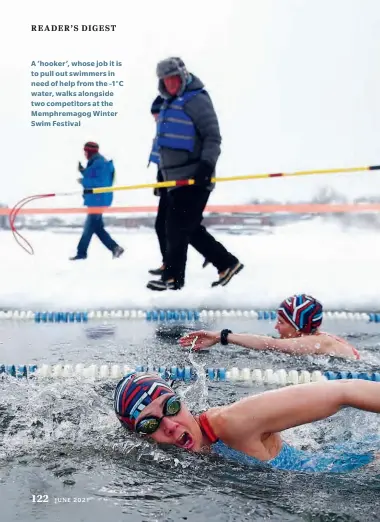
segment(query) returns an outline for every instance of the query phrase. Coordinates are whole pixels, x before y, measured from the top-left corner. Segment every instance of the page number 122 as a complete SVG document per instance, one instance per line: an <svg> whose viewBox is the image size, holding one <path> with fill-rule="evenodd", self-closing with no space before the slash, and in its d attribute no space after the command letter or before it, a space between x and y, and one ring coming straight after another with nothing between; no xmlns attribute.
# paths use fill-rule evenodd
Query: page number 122
<svg viewBox="0 0 380 522"><path fill-rule="evenodd" d="M43 494L40 494L36 495L32 495L32 502L37 503L45 502L49 502L49 498L47 494L41 495Z"/></svg>

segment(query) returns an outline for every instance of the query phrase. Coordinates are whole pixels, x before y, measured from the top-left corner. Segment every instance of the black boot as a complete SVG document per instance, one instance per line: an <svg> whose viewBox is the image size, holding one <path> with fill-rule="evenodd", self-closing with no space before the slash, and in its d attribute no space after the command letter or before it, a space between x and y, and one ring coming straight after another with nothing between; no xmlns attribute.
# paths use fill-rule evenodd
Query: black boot
<svg viewBox="0 0 380 522"><path fill-rule="evenodd" d="M180 290L184 285L177 282L173 280L166 280L160 279L158 280L152 280L148 282L147 287L148 288L152 290L158 291L173 290Z"/></svg>
<svg viewBox="0 0 380 522"><path fill-rule="evenodd" d="M227 285L234 275L238 274L244 267L243 263L238 262L237 263L223 272L219 273L219 280L212 283L212 287L220 286L224 286Z"/></svg>
<svg viewBox="0 0 380 522"><path fill-rule="evenodd" d="M113 251L113 259L118 258L124 253L124 249L122 247L118 246L116 246Z"/></svg>
<svg viewBox="0 0 380 522"><path fill-rule="evenodd" d="M165 265L163 264L162 266L156 269L150 269L148 272L152 275L157 276L161 276L163 273L165 269Z"/></svg>
<svg viewBox="0 0 380 522"><path fill-rule="evenodd" d="M85 256L80 256L77 254L78 255L69 258L69 260L82 260L87 259L87 255Z"/></svg>

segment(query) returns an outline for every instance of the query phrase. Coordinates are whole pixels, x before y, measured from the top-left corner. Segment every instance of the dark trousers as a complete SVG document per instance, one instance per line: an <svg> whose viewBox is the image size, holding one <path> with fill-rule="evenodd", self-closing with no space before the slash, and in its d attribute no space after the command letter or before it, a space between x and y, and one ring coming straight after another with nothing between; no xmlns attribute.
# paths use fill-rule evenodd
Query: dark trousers
<svg viewBox="0 0 380 522"><path fill-rule="evenodd" d="M82 235L80 240L78 244L77 251L78 256L82 257L86 257L88 248L93 234L97 235L99 239L103 244L108 249L113 252L118 245L111 237L104 227L103 217L102 214L88 214L86 218Z"/></svg>
<svg viewBox="0 0 380 522"><path fill-rule="evenodd" d="M188 245L192 246L206 259L214 265L219 272L223 272L238 262L237 258L227 251L225 247L212 236L201 223L203 219L203 212L209 199L210 193L206 188L197 186L190 186L177 188L168 192L166 218L166 252L165 256L166 266L163 276L163 280L175 279L178 284L183 285L185 281L185 273Z"/></svg>
<svg viewBox="0 0 380 522"><path fill-rule="evenodd" d="M162 263L165 264L166 242L166 217L168 196L167 193L167 189L163 188L164 189L160 189L160 194L158 207L156 219L155 224L155 229L158 240L161 253L162 257Z"/></svg>

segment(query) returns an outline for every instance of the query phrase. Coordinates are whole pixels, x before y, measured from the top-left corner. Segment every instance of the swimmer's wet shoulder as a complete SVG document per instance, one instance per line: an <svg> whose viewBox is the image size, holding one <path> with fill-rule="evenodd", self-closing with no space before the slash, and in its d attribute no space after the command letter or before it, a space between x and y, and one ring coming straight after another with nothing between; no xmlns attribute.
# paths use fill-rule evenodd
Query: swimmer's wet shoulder
<svg viewBox="0 0 380 522"><path fill-rule="evenodd" d="M290 339L280 339L276 340L280 351L302 355L303 354L326 355L344 358L348 358L357 359L359 355L356 349L345 340L324 332L317 332L317 333L298 337Z"/></svg>
<svg viewBox="0 0 380 522"><path fill-rule="evenodd" d="M282 441L279 432L289 428L324 418L334 414L345 404L360 404L363 399L355 398L354 389L359 383L347 382L347 390L342 381L334 386L327 385L332 383L314 383L310 385L302 385L302 394L299 386L295 387L267 392L241 400L221 409L211 409L206 415L216 439L211 447L212 451L220 455L248 464L263 464L280 469L286 469L296 471L320 471L343 472L361 467L372 461L375 456L370 452L361 454L345 451L340 454L323 452L315 454L296 449ZM369 383L360 383L364 399L369 399L367 387ZM380 411L380 405L375 404L376 411Z"/></svg>
<svg viewBox="0 0 380 522"><path fill-rule="evenodd" d="M254 414L243 413L234 408L227 407L223 408L213 408L209 410L199 418L200 423L203 430L205 429L205 423L208 423L212 436L210 440L219 443L217 447L221 447L222 442L226 445L247 455L254 457L260 461L269 461L278 455L281 450L282 444L281 437L276 433L262 433L260 429L260 422L255 423ZM239 437L239 431L235 428L243 421L244 417L251 427L251 437ZM244 399L239 404L244 408Z"/></svg>
<svg viewBox="0 0 380 522"><path fill-rule="evenodd" d="M323 337L326 341L326 350L328 351L329 347L333 351L334 351L333 355L338 354L346 354L347 358L351 358L356 360L360 360L360 354L358 350L346 340L340 337L330 333L324 332L320 332L318 335Z"/></svg>

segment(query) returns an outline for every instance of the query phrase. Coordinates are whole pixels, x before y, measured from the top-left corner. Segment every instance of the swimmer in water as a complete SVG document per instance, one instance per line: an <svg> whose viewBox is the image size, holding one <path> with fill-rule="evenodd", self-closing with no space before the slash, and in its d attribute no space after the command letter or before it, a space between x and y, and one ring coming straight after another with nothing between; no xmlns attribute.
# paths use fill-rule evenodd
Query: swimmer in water
<svg viewBox="0 0 380 522"><path fill-rule="evenodd" d="M302 384L261 393L224 406L214 407L199 415L193 415L167 382L158 375L146 373L132 373L127 375L117 384L114 397L114 409L119 420L124 427L141 435L149 437L158 443L173 445L192 452L213 454L251 466L261 466L291 471L343 473L367 466L376 459L372 444L366 448L366 443L343 443L318 452L304 451L291 446L282 439L281 431L330 417L344 407L351 407L380 414L380 383L362 380L344 380Z"/></svg>
<svg viewBox="0 0 380 522"><path fill-rule="evenodd" d="M220 331L197 331L189 333L181 338L179 342L182 347L191 347L195 350L207 349L219 342L223 345L232 344L255 350L272 350L297 355L326 355L350 359L360 359L360 355L357 349L344 340L336 336L320 331L323 315L323 308L321 303L309 295L299 294L285 299L280 305L277 311L277 322L275 327L281 338L273 338L269 336L249 334L236 334L227 329Z"/></svg>

